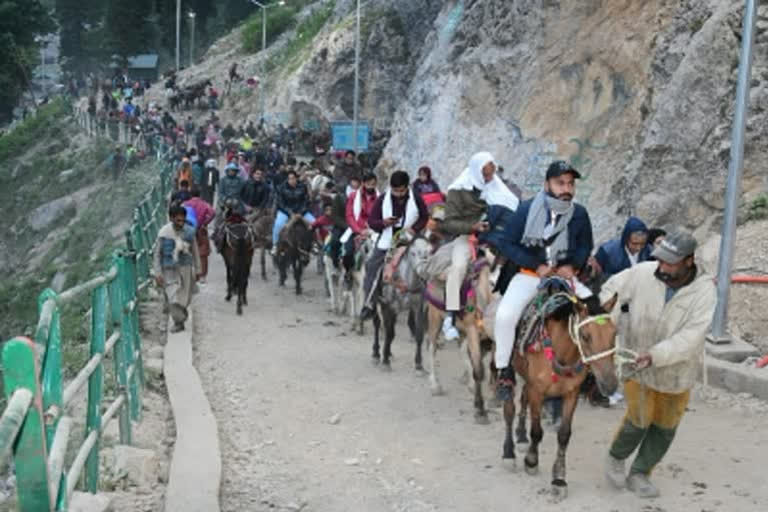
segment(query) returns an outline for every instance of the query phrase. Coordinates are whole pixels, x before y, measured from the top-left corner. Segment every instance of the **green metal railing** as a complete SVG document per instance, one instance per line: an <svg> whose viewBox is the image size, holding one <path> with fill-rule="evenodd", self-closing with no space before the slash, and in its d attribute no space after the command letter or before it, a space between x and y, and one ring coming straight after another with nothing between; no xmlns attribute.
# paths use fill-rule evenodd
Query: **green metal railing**
<svg viewBox="0 0 768 512"><path fill-rule="evenodd" d="M85 490L94 494L99 489L99 451L100 437L110 420L118 416L120 443L132 444L132 421L140 421L144 379L138 311L139 293L149 284L152 249L158 231L166 217L166 199L169 193L173 163L160 157L162 168L158 180L135 209L132 225L126 232L126 247L115 251L107 271L86 282L57 294L51 289L43 290L38 299L39 318L33 340L19 336L5 343L2 350L3 379L8 403L0 421L0 463L12 454L15 469L19 510L23 512L66 511L69 499L82 476ZM62 381L62 342L60 323L61 306L90 293L90 358L74 379L65 385ZM87 407L84 440L68 469L63 468L73 422L66 412L87 381ZM104 360L112 355L117 396L102 412L104 393Z"/></svg>

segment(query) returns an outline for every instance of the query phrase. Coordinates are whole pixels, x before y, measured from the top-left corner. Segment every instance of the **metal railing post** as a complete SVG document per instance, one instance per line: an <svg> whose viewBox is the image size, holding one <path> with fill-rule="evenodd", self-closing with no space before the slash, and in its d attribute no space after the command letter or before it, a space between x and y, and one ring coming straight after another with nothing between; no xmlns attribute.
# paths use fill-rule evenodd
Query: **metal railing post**
<svg viewBox="0 0 768 512"><path fill-rule="evenodd" d="M128 381L127 376L128 364L125 351L126 337L122 326L123 302L121 281L119 276L121 255L116 252L112 260L113 265L118 268L118 276L109 284L110 312L113 329L121 332L113 350L113 357L118 386L120 391L125 397L126 403L130 404L130 395L128 391ZM120 444L132 444L132 435L128 407L122 406L119 413Z"/></svg>
<svg viewBox="0 0 768 512"><path fill-rule="evenodd" d="M4 390L8 400L17 389L26 389L33 393L33 398L13 448L19 511L26 512L50 511L52 507L52 498L50 494L47 463L47 447L42 406L42 392L40 386L40 368L37 358L37 350L34 343L29 338L15 338L4 344L2 352Z"/></svg>
<svg viewBox="0 0 768 512"><path fill-rule="evenodd" d="M102 285L93 290L92 297L91 332L90 354L91 358L96 354L104 354L106 333L107 287ZM88 397L86 427L86 436L93 431L99 431L101 427L101 405L103 394L103 361L98 366L89 378L88 385ZM88 492L95 493L99 491L99 458L100 442L98 438L86 460L85 485Z"/></svg>
<svg viewBox="0 0 768 512"><path fill-rule="evenodd" d="M131 292L131 277L129 265L130 254L124 253L119 258L117 279L120 284L121 292L121 318L120 322L121 336L124 340L123 347L127 379L128 403L130 411L130 416L133 421L141 421L141 394L137 383L139 368L138 359L135 354L136 346L132 309L137 307Z"/></svg>
<svg viewBox="0 0 768 512"><path fill-rule="evenodd" d="M48 446L52 445L57 425L62 411L62 389L60 307L55 303L48 330L46 339L35 339L37 343L46 348L45 355L42 365L42 380L43 410L46 415L45 420L46 440ZM38 298L38 315L42 312L44 304L49 300L56 301L57 294L52 289L45 289ZM36 333L42 337L46 333Z"/></svg>

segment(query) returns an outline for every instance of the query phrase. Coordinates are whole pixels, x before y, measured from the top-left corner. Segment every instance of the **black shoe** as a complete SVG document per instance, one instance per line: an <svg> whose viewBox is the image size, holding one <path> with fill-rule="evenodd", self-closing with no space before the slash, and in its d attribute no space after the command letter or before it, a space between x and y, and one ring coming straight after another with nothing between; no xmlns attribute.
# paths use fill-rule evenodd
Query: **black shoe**
<svg viewBox="0 0 768 512"><path fill-rule="evenodd" d="M516 382L515 378L514 369L510 367L503 368L498 371L498 375L496 391L496 398L500 401L504 402L514 399L513 395L514 387Z"/></svg>
<svg viewBox="0 0 768 512"><path fill-rule="evenodd" d="M591 405L597 407L610 408L610 399L602 395L595 385L592 390L588 394L588 399Z"/></svg>
<svg viewBox="0 0 768 512"><path fill-rule="evenodd" d="M363 307L360 313L360 319L361 321L365 321L373 318L374 314L375 314L374 310L370 307L368 306L364 306L366 307Z"/></svg>

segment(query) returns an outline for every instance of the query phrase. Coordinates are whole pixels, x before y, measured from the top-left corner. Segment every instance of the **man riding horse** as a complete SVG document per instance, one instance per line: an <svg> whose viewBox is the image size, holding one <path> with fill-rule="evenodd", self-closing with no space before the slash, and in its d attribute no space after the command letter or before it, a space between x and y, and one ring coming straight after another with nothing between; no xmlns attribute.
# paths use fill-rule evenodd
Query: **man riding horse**
<svg viewBox="0 0 768 512"><path fill-rule="evenodd" d="M353 267L356 249L356 239L360 240L369 236L368 219L379 195L377 187L377 178L375 174L369 173L363 177L363 186L351 194L346 202L345 215L348 228L341 237L340 241L343 246L343 266L348 273Z"/></svg>
<svg viewBox="0 0 768 512"><path fill-rule="evenodd" d="M489 231L489 225L485 218L489 206L498 205L516 211L519 201L496 174L496 164L492 155L486 152L476 153L470 160L468 166L448 188L445 210L445 217L440 224L440 230L447 235L454 237L452 243L451 265L447 273L446 286L446 310L449 314L445 318L443 326L444 337L449 340L456 339L459 335L454 326L455 317L461 308L460 300L461 288L466 276L471 257L470 236Z"/></svg>
<svg viewBox="0 0 768 512"><path fill-rule="evenodd" d="M292 216L297 215L303 217L310 226L315 220L310 210L309 192L304 184L299 182L297 173L291 169L287 174L287 179L285 183L278 188L276 205L277 212L273 228L272 237L273 246L272 255L277 256L277 245L280 232L288 222Z"/></svg>
<svg viewBox="0 0 768 512"><path fill-rule="evenodd" d="M374 232L378 233L375 249L366 263L366 273L364 285L365 304L361 311L361 320L365 320L373 317L376 291L380 272L384 263L385 258L391 247L393 238L404 230L414 234L422 231L428 222L429 216L427 208L420 196L413 193L409 187L410 178L406 171L398 170L393 173L390 178L390 188L386 193L378 197L372 207L368 221L368 225Z"/></svg>
<svg viewBox="0 0 768 512"><path fill-rule="evenodd" d="M591 291L576 278L576 273L586 262L593 248L593 239L590 218L585 208L573 201L575 190L575 180L581 178L580 173L565 161L556 161L550 165L546 173L544 187L534 198L521 203L511 221L505 226L504 241L499 247L502 254L520 268L510 281L496 312L494 329L496 342L495 363L499 370L498 389L498 399L505 401L511 399L510 395L514 385L514 371L509 363L515 343L517 325L527 305L536 295L541 279L555 275L565 278L580 299L591 297Z"/></svg>

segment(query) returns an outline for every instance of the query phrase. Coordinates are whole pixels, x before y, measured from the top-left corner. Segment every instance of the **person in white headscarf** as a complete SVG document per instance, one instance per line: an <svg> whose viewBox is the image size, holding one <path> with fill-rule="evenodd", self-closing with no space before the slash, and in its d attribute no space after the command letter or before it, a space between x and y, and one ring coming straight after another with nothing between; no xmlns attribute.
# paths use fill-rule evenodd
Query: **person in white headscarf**
<svg viewBox="0 0 768 512"><path fill-rule="evenodd" d="M454 237L451 265L447 273L446 286L446 311L453 314L447 315L443 326L443 333L446 339L457 339L458 333L453 325L454 314L460 310L460 290L466 275L470 257L469 235L488 231L489 226L485 219L488 206L495 205L503 206L513 211L517 209L519 201L496 174L497 166L493 155L487 152L479 152L470 159L468 166L448 188L445 209L445 217L440 226L441 232Z"/></svg>

